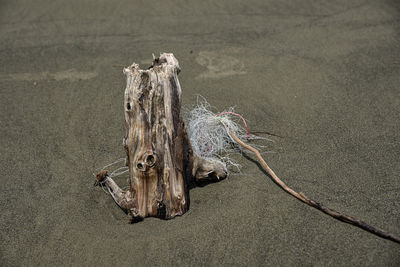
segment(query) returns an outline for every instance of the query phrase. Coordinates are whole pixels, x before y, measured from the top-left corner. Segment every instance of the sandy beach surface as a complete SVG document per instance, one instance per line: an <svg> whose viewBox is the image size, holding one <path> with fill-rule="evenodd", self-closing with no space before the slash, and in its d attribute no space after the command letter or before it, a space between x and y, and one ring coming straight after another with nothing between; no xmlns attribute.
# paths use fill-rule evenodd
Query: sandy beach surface
<svg viewBox="0 0 400 267"><path fill-rule="evenodd" d="M123 95L125 84L122 68L135 62L146 68L151 63L152 53L171 52L178 58L182 70L179 76L183 92L183 106L188 107L196 103L196 95L200 94L219 110L234 106L236 111L246 117L251 131L265 131L278 136L262 135L272 140L263 142L266 161L288 185L327 206L399 235L400 227L400 2L382 0L283 1L0 1L0 123L1 211L0 266L135 266L155 265L322 266L400 266L400 245L380 238L350 225L338 221L300 202L284 192L257 166L252 155L234 157L242 166L241 173L233 172L226 180L190 190L191 210L183 216L167 221L151 217L137 224L128 224L126 216L99 187L93 187L93 171L125 155L121 140L124 133ZM124 187L126 179L122 177L116 181Z"/></svg>

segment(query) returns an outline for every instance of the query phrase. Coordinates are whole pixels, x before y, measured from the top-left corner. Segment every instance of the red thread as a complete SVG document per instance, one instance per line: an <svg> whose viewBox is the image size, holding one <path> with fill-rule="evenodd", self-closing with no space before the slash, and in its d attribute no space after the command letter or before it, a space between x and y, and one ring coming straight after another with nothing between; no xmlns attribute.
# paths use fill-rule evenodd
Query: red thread
<svg viewBox="0 0 400 267"><path fill-rule="evenodd" d="M247 133L247 137L251 136L250 135L250 132L247 126L247 124L245 120L242 115L239 114L234 112L227 111L225 112L221 112L223 113L216 114L216 116L220 116L226 114L231 114L236 116L242 119L244 125Z"/></svg>
<svg viewBox="0 0 400 267"><path fill-rule="evenodd" d="M238 117L242 119L243 123L247 133L247 137L249 138L250 136L250 132L247 126L247 125L246 121L242 115L234 112L228 111L227 111L220 113L215 115L215 116L219 116L227 114L230 114ZM200 138L199 143L200 141L200 146L202 146L202 134L200 131ZM208 152L211 148L212 150L212 145L211 147L209 146L207 150L204 152Z"/></svg>

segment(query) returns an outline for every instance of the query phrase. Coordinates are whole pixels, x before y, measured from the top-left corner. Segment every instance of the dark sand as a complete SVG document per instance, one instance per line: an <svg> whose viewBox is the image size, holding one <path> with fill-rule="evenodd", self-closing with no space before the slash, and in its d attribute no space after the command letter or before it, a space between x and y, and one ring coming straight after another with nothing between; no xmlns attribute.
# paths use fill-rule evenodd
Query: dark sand
<svg viewBox="0 0 400 267"><path fill-rule="evenodd" d="M125 215L101 189L93 187L92 171L123 156L124 117L122 104L125 81L121 68L135 61L146 67L150 62L152 53L173 52L181 63L180 79L183 90L183 104L188 107L196 101L195 94L202 94L212 105L221 109L232 106L248 119L250 129L268 131L284 137L272 137L274 143L266 143L266 160L287 184L328 206L400 235L400 121L400 5L397 1L281 1L176 1L157 3L150 1L85 1L0 1L0 74L1 250L1 266L102 265L106 266L159 265L326 265L393 266L400 263L400 246L332 218L298 201L281 190L249 159L238 157L243 173L232 175L224 181L192 190L190 212L184 216L168 221L151 218L134 225L128 224Z"/></svg>

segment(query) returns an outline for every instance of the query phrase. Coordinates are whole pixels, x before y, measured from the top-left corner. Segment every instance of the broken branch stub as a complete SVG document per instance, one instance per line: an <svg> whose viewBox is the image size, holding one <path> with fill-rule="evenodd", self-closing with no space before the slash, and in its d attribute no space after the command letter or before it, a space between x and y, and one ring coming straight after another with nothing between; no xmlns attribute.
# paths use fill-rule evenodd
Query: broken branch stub
<svg viewBox="0 0 400 267"><path fill-rule="evenodd" d="M178 78L180 70L179 63L172 53L164 53L154 59L151 67L144 71L135 63L123 70L127 80L124 101L126 133L123 141L127 156L126 164L129 168L130 189L124 192L104 171L97 176L97 181L106 187L117 204L132 217L133 222L151 216L169 219L185 213L189 207L189 187L193 181L207 179L221 179L226 177L227 173L225 166L219 162L202 158L193 152L181 114L181 89Z"/></svg>

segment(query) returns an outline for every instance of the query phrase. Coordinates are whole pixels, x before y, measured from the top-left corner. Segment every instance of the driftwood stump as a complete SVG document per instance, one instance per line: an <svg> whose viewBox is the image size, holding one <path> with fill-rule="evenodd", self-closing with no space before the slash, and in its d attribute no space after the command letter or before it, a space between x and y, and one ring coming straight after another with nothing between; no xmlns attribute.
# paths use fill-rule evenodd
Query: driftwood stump
<svg viewBox="0 0 400 267"><path fill-rule="evenodd" d="M97 182L107 187L116 203L130 216L133 222L141 220L146 217L153 216L165 219L169 219L185 213L189 207L189 188L195 181L210 179L223 179L228 174L224 165L218 162L203 158L193 152L181 114L181 89L177 75L180 71L179 63L173 54L164 53L153 60L152 66L145 70L140 69L135 63L123 70L127 78L124 100L126 134L123 141L126 152L126 164L129 168L130 190L124 191L107 175L107 171L100 172L97 176Z"/></svg>

